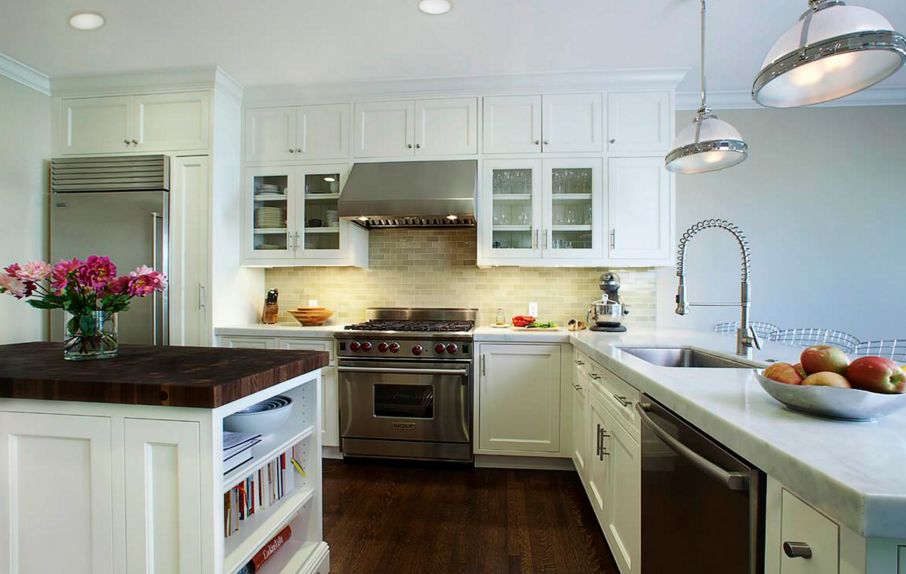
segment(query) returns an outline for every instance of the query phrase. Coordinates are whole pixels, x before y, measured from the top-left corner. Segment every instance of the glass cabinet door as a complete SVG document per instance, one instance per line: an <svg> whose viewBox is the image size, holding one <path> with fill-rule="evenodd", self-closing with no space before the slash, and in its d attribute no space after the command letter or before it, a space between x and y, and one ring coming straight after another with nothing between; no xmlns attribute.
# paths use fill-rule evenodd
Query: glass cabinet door
<svg viewBox="0 0 906 574"><path fill-rule="evenodd" d="M338 201L348 173L348 167L345 163L335 165L307 166L300 168L303 185L303 199L299 216L300 244L306 258L335 257L342 246L344 233L345 222L341 222L338 217Z"/></svg>
<svg viewBox="0 0 906 574"><path fill-rule="evenodd" d="M584 160L546 160L544 172L545 199L544 203L545 217L543 248L545 257L566 258L599 257L603 255L602 248L602 203L601 159L588 159Z"/></svg>
<svg viewBox="0 0 906 574"><path fill-rule="evenodd" d="M485 163L484 196L486 200L483 210L485 214L483 218L485 249L490 256L511 257L531 257L539 255L538 248L540 237L541 208L540 199L541 193L540 160L497 160Z"/></svg>
<svg viewBox="0 0 906 574"><path fill-rule="evenodd" d="M293 208L294 168L282 169L270 169L263 168L249 170L248 177L250 187L249 200L252 204L250 212L251 242L250 248L252 256L262 258L283 258L292 256L294 249L294 231L291 227L291 220L289 216Z"/></svg>

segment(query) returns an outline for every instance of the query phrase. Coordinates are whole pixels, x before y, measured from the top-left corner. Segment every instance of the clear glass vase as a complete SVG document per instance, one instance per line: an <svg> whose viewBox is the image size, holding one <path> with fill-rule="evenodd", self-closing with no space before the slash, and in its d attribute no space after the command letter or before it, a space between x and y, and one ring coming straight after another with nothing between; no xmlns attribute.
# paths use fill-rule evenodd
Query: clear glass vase
<svg viewBox="0 0 906 574"><path fill-rule="evenodd" d="M118 352L117 314L99 311L77 314L67 313L64 337L64 359L69 360L86 360L114 358Z"/></svg>

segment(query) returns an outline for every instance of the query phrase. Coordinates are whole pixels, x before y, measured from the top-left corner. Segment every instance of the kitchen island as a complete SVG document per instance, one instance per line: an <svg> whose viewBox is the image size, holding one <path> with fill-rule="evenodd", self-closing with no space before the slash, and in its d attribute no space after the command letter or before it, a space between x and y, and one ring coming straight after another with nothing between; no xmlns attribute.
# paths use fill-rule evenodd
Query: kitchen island
<svg viewBox="0 0 906 574"><path fill-rule="evenodd" d="M233 574L288 524L293 534L258 572L327 573L330 556L322 535L320 440L320 376L330 357L325 352L169 347L122 346L116 359L84 362L64 362L60 344L32 343L0 347L0 460L9 461L0 470L0 555L4 572L18 573L58 572L111 574L123 572ZM224 418L277 394L292 399L292 413L286 423L251 448L251 458L225 474L222 458ZM225 497L239 484L289 457L298 461L303 473L289 469L292 479L282 478L280 497L240 522L238 528L225 535Z"/></svg>

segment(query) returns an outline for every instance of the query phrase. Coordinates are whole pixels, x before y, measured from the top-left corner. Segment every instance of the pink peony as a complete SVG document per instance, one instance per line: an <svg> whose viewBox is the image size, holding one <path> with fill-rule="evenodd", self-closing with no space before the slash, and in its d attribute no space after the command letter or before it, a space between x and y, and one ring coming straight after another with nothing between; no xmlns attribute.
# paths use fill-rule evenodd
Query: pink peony
<svg viewBox="0 0 906 574"><path fill-rule="evenodd" d="M79 270L84 263L76 257L71 260L62 260L55 265L52 271L51 278L51 285L56 294L62 293L68 287L71 276Z"/></svg>
<svg viewBox="0 0 906 574"><path fill-rule="evenodd" d="M50 275L53 269L51 265L43 261L34 261L25 264L18 272L17 276L20 279L27 282L39 282L47 279Z"/></svg>
<svg viewBox="0 0 906 574"><path fill-rule="evenodd" d="M86 261L79 270L78 277L79 281L83 286L92 288L98 290L105 288L108 284L116 278L116 266L110 261L109 257L102 257L91 255Z"/></svg>
<svg viewBox="0 0 906 574"><path fill-rule="evenodd" d="M18 263L14 263L4 269L5 273L10 277L17 278L21 269L21 267Z"/></svg>
<svg viewBox="0 0 906 574"><path fill-rule="evenodd" d="M127 290L130 295L134 297L143 297L157 291L163 291L166 286L166 276L162 273L156 271L146 266L141 266L129 274L130 279Z"/></svg>
<svg viewBox="0 0 906 574"><path fill-rule="evenodd" d="M20 279L7 273L6 275L0 275L0 293L8 292L19 300L29 295L26 283Z"/></svg>
<svg viewBox="0 0 906 574"><path fill-rule="evenodd" d="M132 278L128 275L118 277L108 284L104 292L108 295L127 295L130 282Z"/></svg>

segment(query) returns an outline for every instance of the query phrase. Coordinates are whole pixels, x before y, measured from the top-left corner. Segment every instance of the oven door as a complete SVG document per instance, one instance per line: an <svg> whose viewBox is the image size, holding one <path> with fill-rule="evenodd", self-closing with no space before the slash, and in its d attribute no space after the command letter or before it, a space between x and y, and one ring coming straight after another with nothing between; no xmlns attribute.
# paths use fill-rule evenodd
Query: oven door
<svg viewBox="0 0 906 574"><path fill-rule="evenodd" d="M340 433L344 439L368 439L471 443L471 362L392 361L340 360L339 365Z"/></svg>

